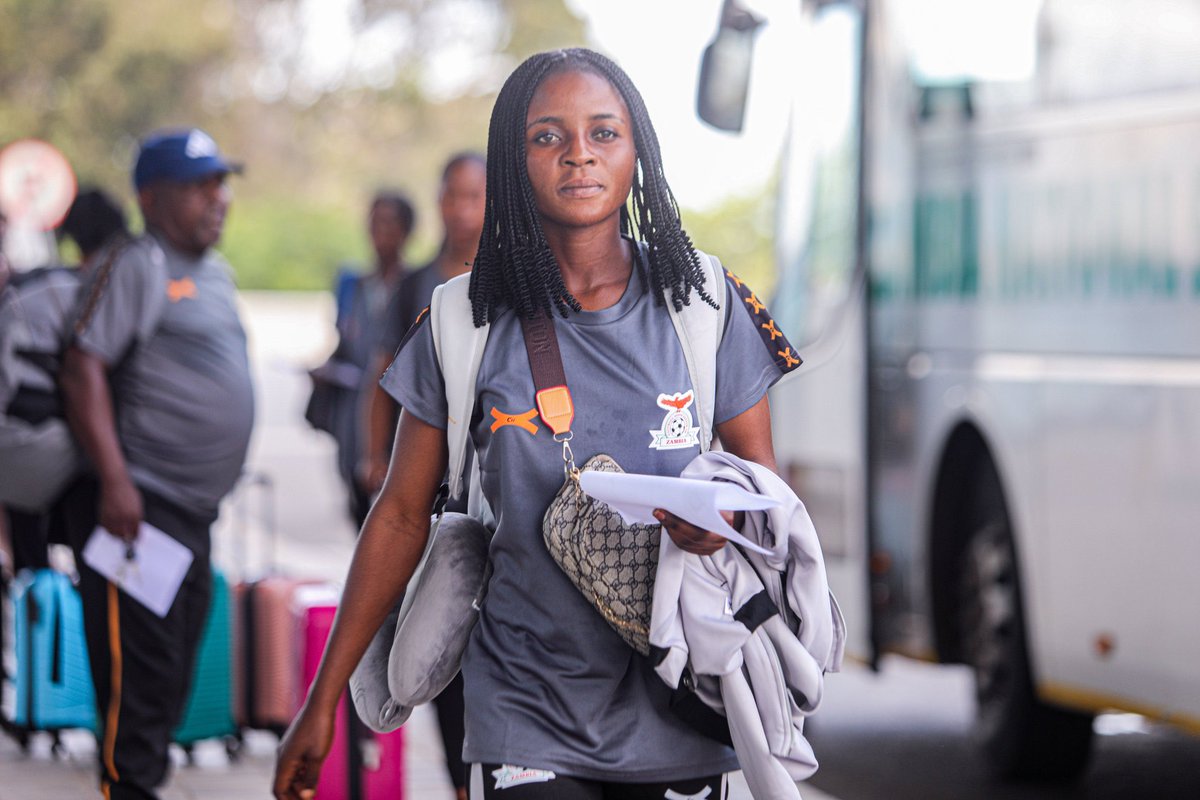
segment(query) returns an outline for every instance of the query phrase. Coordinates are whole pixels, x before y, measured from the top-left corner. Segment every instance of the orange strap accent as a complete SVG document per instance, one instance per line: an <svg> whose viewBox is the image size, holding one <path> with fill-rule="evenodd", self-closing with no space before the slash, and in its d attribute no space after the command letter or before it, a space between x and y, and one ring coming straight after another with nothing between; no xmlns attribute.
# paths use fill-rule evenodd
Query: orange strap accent
<svg viewBox="0 0 1200 800"><path fill-rule="evenodd" d="M533 409L520 415L506 414L493 407L490 412L495 421L491 426L491 432L496 432L499 428L511 425L517 426L536 436L538 430L537 426L533 419L538 415L538 409Z"/></svg>
<svg viewBox="0 0 1200 800"><path fill-rule="evenodd" d="M104 765L109 777L115 781L120 781L114 759L115 745L121 701L123 660L120 637L119 606L118 589L115 583L108 582L108 594L107 598L109 641L111 664L111 694L108 707L103 750Z"/></svg>
<svg viewBox="0 0 1200 800"><path fill-rule="evenodd" d="M535 396L538 410L542 419L556 436L570 431L574 415L574 405L569 390L565 384L538 391Z"/></svg>

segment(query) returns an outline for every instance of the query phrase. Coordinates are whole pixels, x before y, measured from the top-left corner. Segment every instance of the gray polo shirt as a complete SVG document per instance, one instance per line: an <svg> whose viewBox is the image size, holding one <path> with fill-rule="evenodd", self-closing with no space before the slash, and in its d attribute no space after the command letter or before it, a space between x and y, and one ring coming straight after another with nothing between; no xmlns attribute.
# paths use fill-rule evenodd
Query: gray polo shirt
<svg viewBox="0 0 1200 800"><path fill-rule="evenodd" d="M243 466L253 420L254 402L244 333L235 305L236 292L227 263L211 250L199 259L180 252L152 233L139 238L115 262L110 272L97 271L82 291L74 344L103 361L110 369L118 436L135 484L199 514L215 514L221 498L234 486Z"/></svg>
<svg viewBox="0 0 1200 800"><path fill-rule="evenodd" d="M464 658L467 762L518 764L591 779L644 782L710 775L738 768L733 751L693 731L668 709L670 690L654 672L652 664L625 644L573 585L550 556L542 540L542 516L563 481L562 449L537 417L513 424L534 409L534 386L518 319L509 311L493 322L478 378L471 437L480 459L483 488L498 521L490 552L493 572L485 604ZM681 348L666 308L656 305L639 266L620 301L610 308L554 320L568 382L576 407L573 446L578 465L597 453L609 453L626 471L676 476L699 452L689 377ZM752 407L790 366L773 354L785 348L761 335L766 311L749 307L732 284L727 284L727 327L719 350L715 423L725 422ZM422 321L411 333L381 383L408 411L432 426L446 427L446 399L428 322Z"/></svg>

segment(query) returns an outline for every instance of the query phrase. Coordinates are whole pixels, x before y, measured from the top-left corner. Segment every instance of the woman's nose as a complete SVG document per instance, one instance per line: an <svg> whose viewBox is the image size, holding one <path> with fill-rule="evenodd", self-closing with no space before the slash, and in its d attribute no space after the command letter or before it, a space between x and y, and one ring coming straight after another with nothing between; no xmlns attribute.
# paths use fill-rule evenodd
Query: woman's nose
<svg viewBox="0 0 1200 800"><path fill-rule="evenodd" d="M570 146L565 150L563 158L564 163L574 167L595 164L595 157L588 145L586 137L581 136L579 137L573 137L570 141Z"/></svg>

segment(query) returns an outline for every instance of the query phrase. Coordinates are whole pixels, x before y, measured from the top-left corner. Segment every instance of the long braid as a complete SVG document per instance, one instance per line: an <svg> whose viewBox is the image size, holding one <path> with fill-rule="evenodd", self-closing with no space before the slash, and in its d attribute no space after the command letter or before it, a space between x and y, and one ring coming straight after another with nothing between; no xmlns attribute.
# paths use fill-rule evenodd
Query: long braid
<svg viewBox="0 0 1200 800"><path fill-rule="evenodd" d="M668 294L677 311L689 303L692 288L708 303L716 307L715 299L703 289L704 273L690 239L682 228L678 206L664 176L658 139L640 94L621 68L604 56L581 47L538 54L526 60L510 75L499 93L489 124L485 221L469 287L475 326L491 322L507 306L523 317L580 311L580 304L566 288L558 264L545 238L526 167L525 124L529 104L540 83L551 74L574 70L593 72L605 78L620 94L630 112L637 159L629 206L621 209L621 232L647 242L650 284L657 303L663 305Z"/></svg>

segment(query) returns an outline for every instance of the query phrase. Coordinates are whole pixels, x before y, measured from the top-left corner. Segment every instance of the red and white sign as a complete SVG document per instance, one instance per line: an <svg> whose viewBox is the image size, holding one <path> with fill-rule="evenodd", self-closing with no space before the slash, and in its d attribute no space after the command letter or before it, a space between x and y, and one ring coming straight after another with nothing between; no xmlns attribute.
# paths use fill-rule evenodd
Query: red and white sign
<svg viewBox="0 0 1200 800"><path fill-rule="evenodd" d="M55 148L48 143L32 139L15 141L0 151L0 208L14 226L44 231L53 229L63 220L75 196L77 187L75 176L66 158Z"/></svg>

